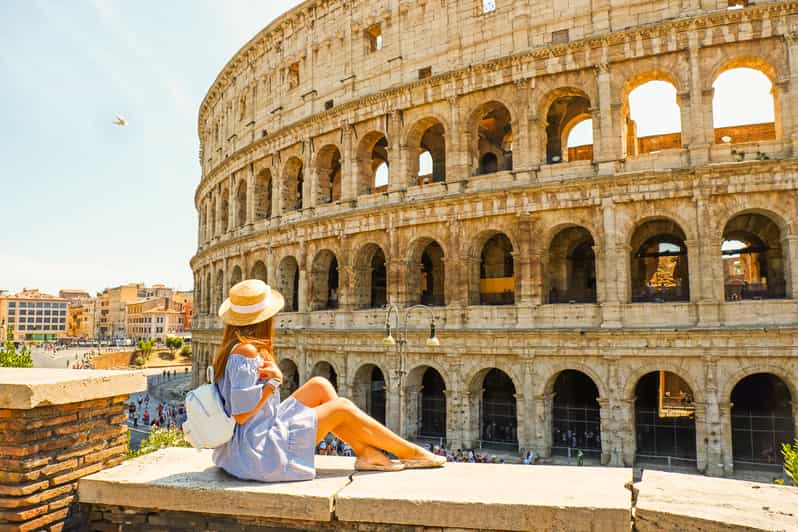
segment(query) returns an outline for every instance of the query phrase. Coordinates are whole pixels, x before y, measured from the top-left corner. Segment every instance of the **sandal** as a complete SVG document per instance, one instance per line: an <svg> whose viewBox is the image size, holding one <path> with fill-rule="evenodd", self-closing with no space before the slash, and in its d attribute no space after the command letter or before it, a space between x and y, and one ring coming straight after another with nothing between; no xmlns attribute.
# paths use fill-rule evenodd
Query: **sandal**
<svg viewBox="0 0 798 532"><path fill-rule="evenodd" d="M432 468L441 467L447 462L446 457L437 455L431 455L431 457L419 459L402 459L401 462L407 469L426 468Z"/></svg>
<svg viewBox="0 0 798 532"><path fill-rule="evenodd" d="M406 468L405 464L401 462L396 462L392 461L387 464L381 464L373 463L362 460L356 460L354 467L355 471L386 471L391 472L400 471Z"/></svg>

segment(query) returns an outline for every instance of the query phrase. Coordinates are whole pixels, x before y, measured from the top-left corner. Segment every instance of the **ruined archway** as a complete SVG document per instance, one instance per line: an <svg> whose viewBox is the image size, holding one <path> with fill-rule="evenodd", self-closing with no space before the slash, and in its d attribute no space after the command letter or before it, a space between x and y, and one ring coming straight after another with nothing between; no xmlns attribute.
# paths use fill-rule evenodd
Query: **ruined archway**
<svg viewBox="0 0 798 532"><path fill-rule="evenodd" d="M407 280L408 284L408 304L423 304L431 306L445 306L445 279L444 252L438 242L429 238L422 238L411 245L411 254L409 260Z"/></svg>
<svg viewBox="0 0 798 532"><path fill-rule="evenodd" d="M236 227L243 227L247 222L247 184L245 180L241 180L236 191Z"/></svg>
<svg viewBox="0 0 798 532"><path fill-rule="evenodd" d="M316 193L317 203L320 204L336 202L341 199L342 170L341 155L339 149L334 145L326 145L319 152L316 159L317 187Z"/></svg>
<svg viewBox="0 0 798 532"><path fill-rule="evenodd" d="M294 312L298 311L299 282L299 268L296 260L293 256L289 256L282 259L278 268L277 279L278 291L284 296L285 302L284 312Z"/></svg>
<svg viewBox="0 0 798 532"><path fill-rule="evenodd" d="M683 230L673 221L666 219L655 219L641 224L635 231L631 241L631 301L637 302L690 301L688 261L688 253Z"/></svg>
<svg viewBox="0 0 798 532"><path fill-rule="evenodd" d="M338 375L334 367L328 361L320 361L315 364L311 372L311 377L322 377L328 380L337 392L338 388Z"/></svg>
<svg viewBox="0 0 798 532"><path fill-rule="evenodd" d="M512 305L515 301L515 274L514 269L513 246L507 235L499 232L487 239L481 249L477 273L478 277L476 298L472 297L471 304L488 305Z"/></svg>
<svg viewBox="0 0 798 532"><path fill-rule="evenodd" d="M372 131L364 136L359 143L357 153L358 189L358 195L372 194L387 191L389 165L388 156L388 140L382 132Z"/></svg>
<svg viewBox="0 0 798 532"><path fill-rule="evenodd" d="M353 393L353 400L362 410L381 423L385 425L386 419L386 381L383 371L377 366L373 364L365 364L359 368L355 374Z"/></svg>
<svg viewBox="0 0 798 532"><path fill-rule="evenodd" d="M338 261L334 253L329 250L322 250L315 257L313 261L311 273L311 310L332 310L338 308L339 294L339 272Z"/></svg>
<svg viewBox="0 0 798 532"><path fill-rule="evenodd" d="M250 275L250 279L257 279L263 281L264 283L268 283L267 274L267 269L265 265L262 261L256 261L251 270Z"/></svg>
<svg viewBox="0 0 798 532"><path fill-rule="evenodd" d="M472 397L477 400L478 413L475 418L478 422L478 429L477 436L480 447L507 449L517 450L518 444L517 430L518 422L517 418L516 387L508 374L496 368L490 368L479 372L472 381L470 387Z"/></svg>
<svg viewBox="0 0 798 532"><path fill-rule="evenodd" d="M546 283L548 291L548 303L596 303L596 264L593 237L587 229L577 226L573 226L559 231L552 241L549 251Z"/></svg>
<svg viewBox="0 0 798 532"><path fill-rule="evenodd" d="M474 166L476 175L482 175L502 171L512 170L513 166L512 148L513 138L513 133L510 113L506 106L496 101L491 101L480 106L472 115L474 151L476 158Z"/></svg>
<svg viewBox="0 0 798 532"><path fill-rule="evenodd" d="M408 374L406 382L407 406L408 434L417 439L445 446L447 421L446 410L446 384L438 370L426 365L422 365L411 370Z"/></svg>
<svg viewBox="0 0 798 532"><path fill-rule="evenodd" d="M359 252L355 263L353 304L355 308L362 309L384 307L387 302L387 268L386 257L381 247L373 243L364 245Z"/></svg>
<svg viewBox="0 0 798 532"><path fill-rule="evenodd" d="M638 381L635 391L635 412L636 462L662 464L673 466L696 466L696 432L694 412L695 408L693 391L687 382L676 374L666 371L654 371L645 375Z"/></svg>
<svg viewBox="0 0 798 532"><path fill-rule="evenodd" d="M270 169L263 169L255 176L254 192L254 217L256 220L269 219L272 213L272 179Z"/></svg>
<svg viewBox="0 0 798 532"><path fill-rule="evenodd" d="M302 195L304 180L304 170L302 161L297 157L292 157L285 164L283 173L282 194L282 208L284 212L300 210L303 208L303 199Z"/></svg>
<svg viewBox="0 0 798 532"><path fill-rule="evenodd" d="M762 214L751 212L736 215L725 225L721 250L723 261L725 300L732 301L754 299L773 299L786 297L785 258L782 249L781 232L778 226L768 217Z"/></svg>
<svg viewBox="0 0 798 532"><path fill-rule="evenodd" d="M243 280L243 274L242 270L240 266L236 265L232 270L230 278L230 287L234 286Z"/></svg>
<svg viewBox="0 0 798 532"><path fill-rule="evenodd" d="M566 161L587 160L592 160L593 154L592 125L592 118L590 100L584 92L574 89L567 89L565 93L554 100L548 108L546 120L546 160L550 164ZM591 129L589 137L579 141L574 140L574 146L569 145L569 138L572 131L585 121L590 121Z"/></svg>
<svg viewBox="0 0 798 532"><path fill-rule="evenodd" d="M299 385L299 372L296 363L289 359L282 359L279 363L279 367L283 375L282 385L280 389L281 400L287 399L292 393L298 389Z"/></svg>
<svg viewBox="0 0 798 532"><path fill-rule="evenodd" d="M772 67L763 61L755 59L731 59L713 80L713 122L715 143L740 143L776 140L778 133L776 109L776 94L771 75ZM740 101L744 96L745 100L744 106Z"/></svg>
<svg viewBox="0 0 798 532"><path fill-rule="evenodd" d="M780 470L782 462L781 451L783 443L792 443L795 438L795 420L793 414L793 399L788 385L779 377L770 373L756 373L745 377L737 383L731 393L731 411L732 451L735 468L772 468L776 471Z"/></svg>
<svg viewBox="0 0 798 532"><path fill-rule="evenodd" d="M230 199L229 190L225 187L222 192L221 207L221 230L223 234L229 230L230 218Z"/></svg>
<svg viewBox="0 0 798 532"><path fill-rule="evenodd" d="M583 372L568 369L559 373L553 385L554 396L552 416L552 454L574 456L581 450L585 455L599 459L601 454L601 431L599 397L598 387L590 377Z"/></svg>
<svg viewBox="0 0 798 532"><path fill-rule="evenodd" d="M668 149L677 149L682 147L682 135L681 112L676 82L670 74L663 72L647 72L637 76L628 83L624 91L623 114L625 156L631 157ZM658 109L655 114L651 109Z"/></svg>
<svg viewBox="0 0 798 532"><path fill-rule="evenodd" d="M416 123L410 131L407 143L410 152L409 161L410 175L413 176L411 184L423 185L430 183L445 181L446 167L446 157L445 130L443 124L435 118L425 118Z"/></svg>

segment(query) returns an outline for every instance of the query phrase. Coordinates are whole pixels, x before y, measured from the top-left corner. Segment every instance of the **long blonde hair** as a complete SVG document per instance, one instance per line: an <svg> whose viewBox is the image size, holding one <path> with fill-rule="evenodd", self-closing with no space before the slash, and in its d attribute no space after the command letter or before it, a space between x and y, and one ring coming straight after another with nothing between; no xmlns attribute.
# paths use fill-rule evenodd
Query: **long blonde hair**
<svg viewBox="0 0 798 532"><path fill-rule="evenodd" d="M239 343L251 344L255 347L263 358L272 362L276 362L273 352L274 320L270 318L264 321L244 326L225 325L220 346L215 355L213 363L214 373L214 382L223 378L229 356L234 346Z"/></svg>

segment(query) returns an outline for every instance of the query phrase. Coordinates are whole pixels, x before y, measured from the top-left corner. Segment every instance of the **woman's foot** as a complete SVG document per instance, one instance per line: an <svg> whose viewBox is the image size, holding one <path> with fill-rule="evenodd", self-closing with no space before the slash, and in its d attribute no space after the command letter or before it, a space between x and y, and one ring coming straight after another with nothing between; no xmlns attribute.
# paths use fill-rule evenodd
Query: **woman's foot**
<svg viewBox="0 0 798 532"><path fill-rule="evenodd" d="M378 450L372 447L365 447L358 455L355 465L355 470L362 471L399 471L405 468L405 465L400 462L395 462L391 460Z"/></svg>
<svg viewBox="0 0 798 532"><path fill-rule="evenodd" d="M405 458L401 458L401 462L407 469L418 468L433 468L443 466L447 461L445 456L436 455L420 447L416 447L416 452L413 454Z"/></svg>

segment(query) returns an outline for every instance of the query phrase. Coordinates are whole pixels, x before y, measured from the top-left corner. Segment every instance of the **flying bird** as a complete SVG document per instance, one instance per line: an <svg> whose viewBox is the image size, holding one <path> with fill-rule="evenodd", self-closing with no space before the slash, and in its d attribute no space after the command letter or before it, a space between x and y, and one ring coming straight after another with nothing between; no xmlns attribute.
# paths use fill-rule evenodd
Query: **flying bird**
<svg viewBox="0 0 798 532"><path fill-rule="evenodd" d="M116 119L113 123L116 125L121 126L125 126L127 125L127 121L124 117L120 115L116 115Z"/></svg>

